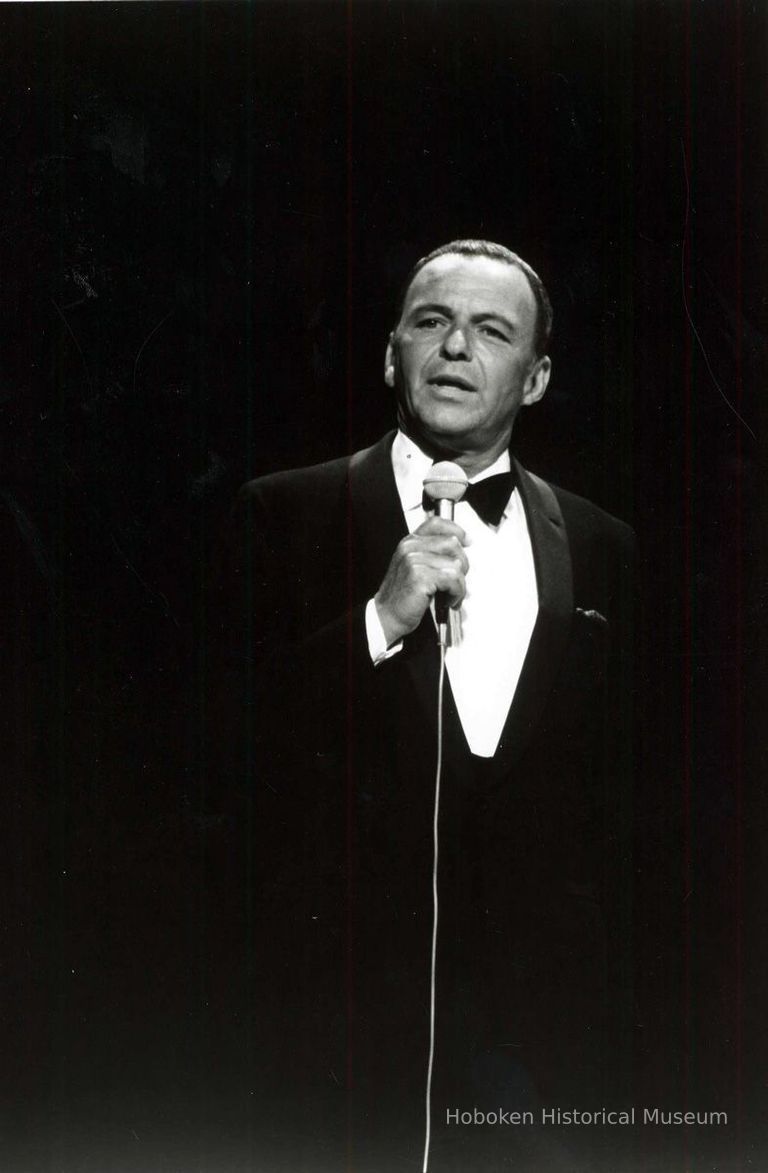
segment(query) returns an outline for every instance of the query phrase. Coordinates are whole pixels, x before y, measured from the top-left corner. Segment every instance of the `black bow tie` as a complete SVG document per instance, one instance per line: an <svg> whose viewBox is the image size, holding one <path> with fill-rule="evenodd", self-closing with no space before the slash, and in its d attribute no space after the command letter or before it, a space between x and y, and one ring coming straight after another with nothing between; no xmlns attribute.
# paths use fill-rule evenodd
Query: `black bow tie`
<svg viewBox="0 0 768 1173"><path fill-rule="evenodd" d="M468 484L462 500L468 502L484 522L496 526L500 523L504 510L509 500L514 485L512 472L508 471L485 478L477 482ZM425 494L423 500L424 510L433 510L435 501L430 500Z"/></svg>

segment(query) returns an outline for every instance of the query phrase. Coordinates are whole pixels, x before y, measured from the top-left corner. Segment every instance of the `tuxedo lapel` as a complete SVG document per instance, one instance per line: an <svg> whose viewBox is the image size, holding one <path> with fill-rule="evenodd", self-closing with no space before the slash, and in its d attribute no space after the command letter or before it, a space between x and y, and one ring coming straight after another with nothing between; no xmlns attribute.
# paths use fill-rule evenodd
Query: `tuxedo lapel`
<svg viewBox="0 0 768 1173"><path fill-rule="evenodd" d="M349 466L349 507L351 522L355 578L365 598L371 597L381 584L396 546L408 532L395 482L391 461L391 448L395 432L390 432L374 445L352 455Z"/></svg>
<svg viewBox="0 0 768 1173"><path fill-rule="evenodd" d="M517 484L525 510L532 545L539 598L539 610L520 678L496 755L501 764L507 765L523 751L542 715L550 690L561 662L569 634L573 610L573 585L569 544L559 504L551 487L515 462Z"/></svg>
<svg viewBox="0 0 768 1173"><path fill-rule="evenodd" d="M371 598L381 584L397 544L409 531L404 517L391 463L391 448L395 433L391 432L375 445L352 456L350 460L349 477L350 510L355 572L361 598ZM439 661L435 627L429 609L418 628L404 640L403 655L416 693L429 721L435 725ZM461 742L460 725L458 735Z"/></svg>

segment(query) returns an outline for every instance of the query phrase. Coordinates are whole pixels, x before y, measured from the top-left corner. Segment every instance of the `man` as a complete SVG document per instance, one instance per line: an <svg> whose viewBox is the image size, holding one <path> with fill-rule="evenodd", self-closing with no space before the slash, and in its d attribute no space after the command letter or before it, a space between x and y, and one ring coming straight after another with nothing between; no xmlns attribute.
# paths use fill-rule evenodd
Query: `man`
<svg viewBox="0 0 768 1173"><path fill-rule="evenodd" d="M253 1049L271 1064L270 1123L260 1132L263 1153L313 1169L335 1168L340 1144L355 1169L416 1168L423 1147L428 1059L432 1050L430 1168L494 1168L514 1150L519 1168L573 1168L575 1160L541 1129L493 1137L450 1124L452 1109L539 1111L609 1101L634 1012L620 941L628 935L627 773L620 728L629 702L622 652L630 608L631 531L593 505L526 473L509 453L517 413L544 395L552 368L546 349L553 317L544 285L526 263L500 244L456 240L421 259L410 276L386 351L385 380L397 397L398 431L362 453L313 468L268 476L244 486L232 580L240 590L221 618L236 640L228 671L239 674L250 717L241 756L248 769L252 964L258 1001ZM447 682L441 724L441 793L434 850L439 659L432 605L440 591L460 618L460 633L446 653ZM437 518L422 498L422 482L435 460L455 461L471 484L452 521ZM440 908L433 965L430 952L435 919L434 882Z"/></svg>

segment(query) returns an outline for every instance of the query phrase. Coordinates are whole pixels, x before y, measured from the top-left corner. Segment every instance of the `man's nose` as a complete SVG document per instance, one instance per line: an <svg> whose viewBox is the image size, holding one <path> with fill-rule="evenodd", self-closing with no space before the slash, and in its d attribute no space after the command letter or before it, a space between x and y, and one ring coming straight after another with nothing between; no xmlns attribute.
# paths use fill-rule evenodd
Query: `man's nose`
<svg viewBox="0 0 768 1173"><path fill-rule="evenodd" d="M468 331L457 325L450 328L443 339L443 345L442 349L447 356L453 359L469 359L471 355L471 349Z"/></svg>

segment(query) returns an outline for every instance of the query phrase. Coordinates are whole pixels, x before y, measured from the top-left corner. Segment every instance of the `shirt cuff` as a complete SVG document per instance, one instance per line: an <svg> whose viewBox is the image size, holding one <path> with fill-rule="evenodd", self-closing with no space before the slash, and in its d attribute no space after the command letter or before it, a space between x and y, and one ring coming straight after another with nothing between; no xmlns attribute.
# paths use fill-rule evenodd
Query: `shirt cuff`
<svg viewBox="0 0 768 1173"><path fill-rule="evenodd" d="M385 634L375 605L375 601L372 597L367 604L365 612L365 623L369 654L375 666L394 656L402 649L402 639L388 648Z"/></svg>

